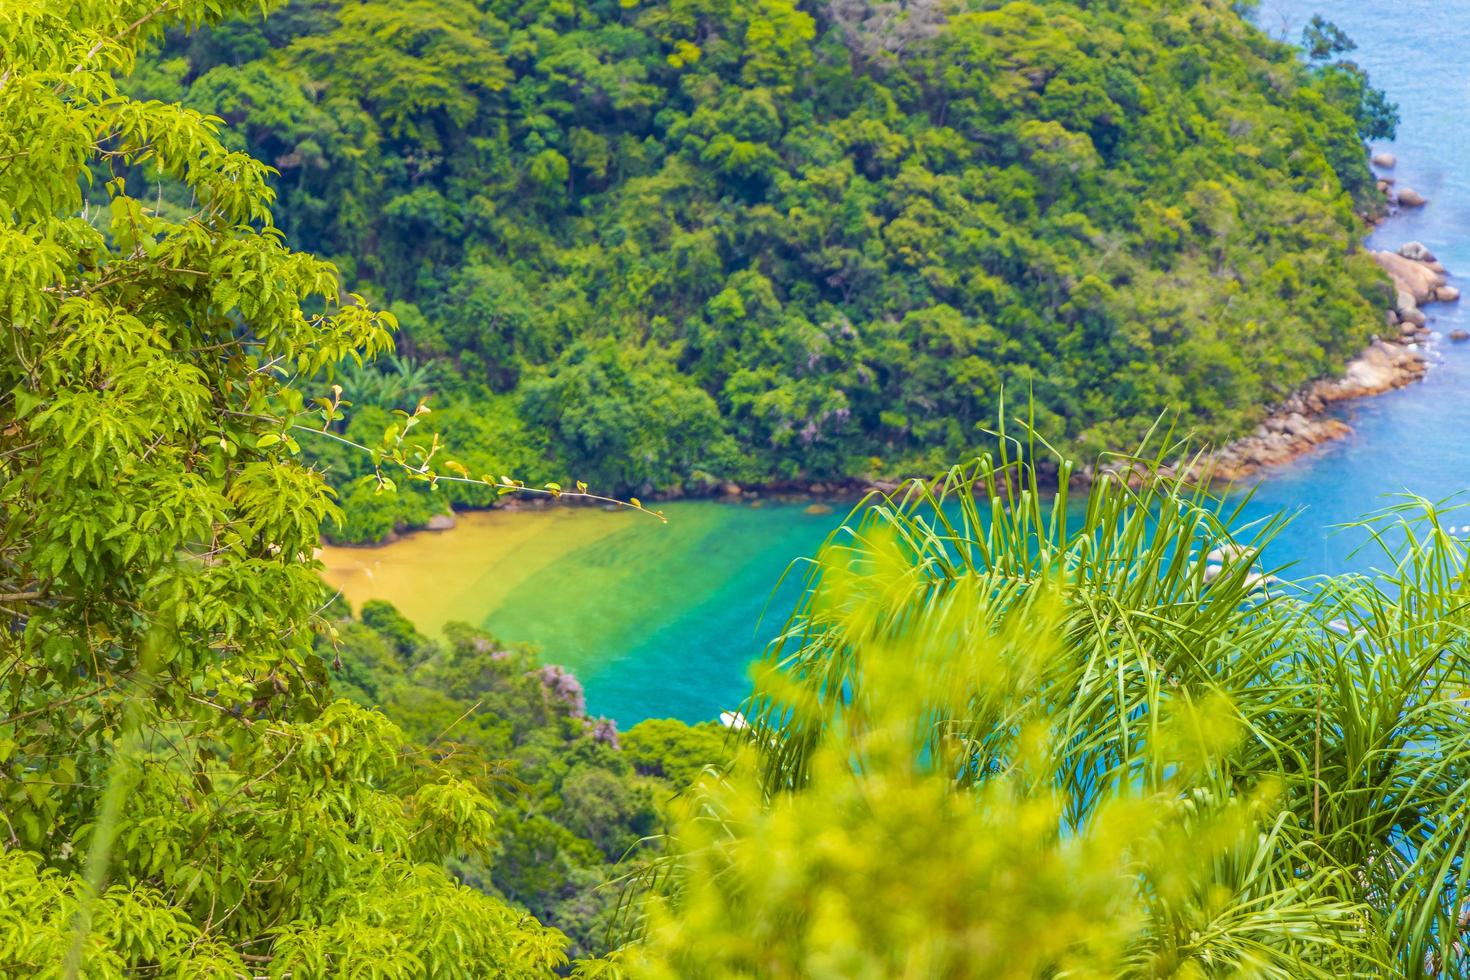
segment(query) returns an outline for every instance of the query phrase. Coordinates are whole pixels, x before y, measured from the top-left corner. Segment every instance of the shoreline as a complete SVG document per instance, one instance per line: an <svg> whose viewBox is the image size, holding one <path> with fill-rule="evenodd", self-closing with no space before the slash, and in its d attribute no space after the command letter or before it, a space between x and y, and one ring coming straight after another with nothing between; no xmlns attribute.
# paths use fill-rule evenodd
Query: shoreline
<svg viewBox="0 0 1470 980"><path fill-rule="evenodd" d="M1459 302L1460 292L1448 284L1446 269L1424 245L1411 240L1394 252L1370 251L1394 287L1395 301L1385 312L1386 335L1377 335L1365 350L1348 362L1340 375L1315 379L1270 410L1251 433L1163 469L1165 475L1226 485L1260 477L1272 469L1295 461L1324 445L1353 435L1352 426L1330 412L1335 404L1390 392L1421 381L1428 371L1427 348L1434 336L1422 307ZM726 482L701 491L648 494L648 498L662 502L685 499L755 504L767 499L788 503L806 502L830 512L874 492L892 493L910 480L777 481L748 485ZM447 532L456 526L456 512L541 510L572 505L569 501L532 497L436 515L423 527L396 529L379 542L346 542L323 538L323 543L338 547L368 549L384 547L414 534ZM1409 188L1395 189L1395 179L1380 172L1378 185L1390 207L1385 217L1365 221L1379 226L1405 209L1422 207L1429 202ZM1095 470L1090 464L1079 468L1072 484L1084 487L1101 475L1123 475L1127 467L1120 464ZM1378 153L1370 161L1379 171L1392 169L1397 162L1392 154ZM1452 334L1452 342L1470 339Z"/></svg>
<svg viewBox="0 0 1470 980"><path fill-rule="evenodd" d="M1335 404L1390 392L1421 381L1429 369L1428 347L1435 336L1422 307L1459 302L1461 292L1448 284L1447 271L1434 254L1420 242L1410 240L1394 251L1373 251L1369 253L1392 282L1395 299L1384 313L1387 335L1376 336L1366 349L1346 365L1341 375L1313 380L1270 410L1253 432L1167 469L1170 475L1196 476L1212 484L1230 484L1260 477L1274 468L1294 462L1323 445L1353 435L1352 426L1329 412ZM1380 218L1364 218L1372 228L1381 226L1407 208L1416 209L1428 204L1427 199L1409 187L1396 187L1396 179L1385 173L1397 165L1397 157L1382 151L1369 158L1389 210ZM1458 330L1448 338L1460 343L1470 338Z"/></svg>
<svg viewBox="0 0 1470 980"><path fill-rule="evenodd" d="M1459 302L1460 291L1448 285L1445 267L1419 242L1407 242L1396 252L1376 251L1371 254L1395 285L1395 305L1384 312L1390 335L1376 337L1368 348L1347 364L1341 376L1318 379L1305 386L1267 414L1254 431L1205 455L1190 468L1209 473L1213 480L1231 482L1253 478L1274 467L1293 462L1322 445L1352 435L1351 425L1329 413L1334 404L1383 394L1422 381L1429 368L1428 350L1434 336L1422 307ZM1464 336L1451 335L1451 341L1464 341Z"/></svg>

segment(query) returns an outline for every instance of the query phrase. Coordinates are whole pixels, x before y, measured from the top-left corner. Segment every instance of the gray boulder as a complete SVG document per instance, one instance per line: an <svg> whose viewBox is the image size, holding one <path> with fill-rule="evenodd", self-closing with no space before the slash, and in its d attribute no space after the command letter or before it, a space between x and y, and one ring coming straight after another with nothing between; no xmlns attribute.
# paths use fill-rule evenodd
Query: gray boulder
<svg viewBox="0 0 1470 980"><path fill-rule="evenodd" d="M1410 260L1429 263L1437 261L1434 253L1420 242L1416 241L1404 243L1398 250L1399 255Z"/></svg>

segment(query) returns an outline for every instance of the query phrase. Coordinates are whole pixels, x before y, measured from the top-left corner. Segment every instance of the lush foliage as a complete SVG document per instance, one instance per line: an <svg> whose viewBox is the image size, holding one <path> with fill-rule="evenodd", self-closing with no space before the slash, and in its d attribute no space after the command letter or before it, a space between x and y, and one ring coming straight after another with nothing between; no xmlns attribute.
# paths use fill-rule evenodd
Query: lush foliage
<svg viewBox="0 0 1470 980"><path fill-rule="evenodd" d="M869 0L451 0L296 0L278 14L173 39L133 85L228 118L236 142L279 168L280 221L294 243L337 259L357 285L399 313L411 369L389 368L391 395L374 381L362 397L390 409L432 392L439 426L473 471L565 482L575 476L609 492L698 489L721 480L827 480L935 470L984 447L1002 387L1034 394L1053 439L1086 455L1131 444L1165 410L1212 440L1242 432L1295 385L1340 367L1378 324L1379 274L1356 250L1360 211L1377 207L1361 141L1392 127L1392 112L1351 65L1333 60L1347 42L1324 24L1309 38L1311 65L1248 24L1227 0L876 3ZM348 537L374 539L443 505L365 503ZM329 460L336 486L350 487L367 472L349 456ZM398 384L430 364L438 378Z"/></svg>
<svg viewBox="0 0 1470 980"><path fill-rule="evenodd" d="M1340 28L1316 14L1303 31L1302 45L1324 90L1335 103L1351 107L1361 135L1366 139L1393 139L1400 121L1397 106L1387 101L1385 94L1370 85L1366 72L1354 63L1340 57L1357 49L1356 43Z"/></svg>
<svg viewBox="0 0 1470 980"><path fill-rule="evenodd" d="M187 108L119 96L114 77L131 69L139 47L164 27L256 8L253 3L11 0L0 6L0 415L0 603L6 619L0 647L0 973L17 976L548 976L565 960L563 935L446 875L445 858L489 853L496 804L471 783L426 760L383 715L329 699L324 668L311 649L324 595L312 558L321 523L336 510L319 474L294 461L290 423L302 402L287 384L387 347L391 320L341 292L332 266L286 249L271 219L267 168L220 143L217 123ZM165 178L189 190L188 208L160 207L153 190Z"/></svg>
<svg viewBox="0 0 1470 980"><path fill-rule="evenodd" d="M1366 525L1387 572L1296 584L1269 578L1258 557L1278 525L1241 527L1209 497L1142 473L1139 490L1105 479L1080 507L1044 498L1021 468L990 460L951 475L937 497L919 488L858 515L814 568L811 588L750 706L752 759L692 800L666 897L650 907L646 943L627 954L634 975L827 977L1050 976L1467 977L1470 746L1464 724L1470 648L1470 556L1428 501L1410 500Z"/></svg>
<svg viewBox="0 0 1470 980"><path fill-rule="evenodd" d="M707 768L726 764L725 732L716 724L690 726L674 720L647 720L620 734L611 720L588 717L579 681L558 666L542 665L531 651L502 644L484 632L456 623L446 628L443 641L426 639L388 603L368 602L357 621L339 620L335 637L320 643L321 655L336 662L336 691L362 704L380 708L438 762L501 802L489 853L454 862L454 871L463 880L523 907L570 936L574 955L604 953L623 933L619 911L625 895L615 882L657 858L667 804Z"/></svg>
<svg viewBox="0 0 1470 980"><path fill-rule="evenodd" d="M1411 501L1371 525L1386 573L1291 585L1269 578L1258 557L1274 525L1240 530L1209 496L1143 473L1095 483L1082 507L1042 497L1033 468L1001 458L862 510L813 567L808 597L761 671L740 756L726 775L722 732L649 721L624 734L587 715L574 677L464 626L433 643L383 603L342 617L319 584L311 552L337 505L321 474L295 460L303 386L388 347L391 320L340 289L336 269L283 246L266 167L221 145L217 123L186 108L119 95L115 81L152 35L249 6L212 0L8 0L0 9L0 498L0 973L44 977L553 977L566 968L569 930L579 952L598 949L618 910L597 884L630 849L651 886L636 940L583 976L1468 976L1470 557L1427 502ZM1283 317L1357 267L1342 257L1359 123L1384 122L1338 65L1300 68L1216 5L1134 4L1135 23L1110 6L1015 5L971 12L841 1L812 14L782 2L504 10L412 1L290 7L276 54L252 26L204 36L281 93L272 109L316 108L298 73L330 66L348 90L322 89L352 147L381 146L386 172L329 165L316 177L366 180L321 205L362 209L320 231L355 235L356 275L409 294L392 270L459 274L418 220L479 221L546 266L543 280L480 256L497 293L525 288L528 318L582 303L606 318L602 335L477 354L487 425L595 454L608 482L650 480L656 464L693 472L726 442L769 454L761 464L845 468L849 432L793 427L860 416L859 388L831 387L837 361L895 384L861 353L889 328L963 340L976 282L1016 344L1055 355L1059 386L1127 304L1230 292L1239 311L1261 301L1244 273L1238 233L1305 249L1271 282ZM1167 274L1120 231L1141 132L1196 170L1160 173L1161 227L1178 233ZM401 360L378 372L347 367L342 389L404 410L447 369ZM534 180L486 192L478 211L439 179L473 150ZM838 265L806 278L795 204L763 226L785 194L807 194ZM1122 114L1090 115L1122 80L1087 73L1104 49L1153 81ZM854 350L781 367L820 309ZM1078 444L1122 435L1071 409L1050 420ZM832 415L785 415L787 442L751 433L821 391ZM888 249L976 249L904 274ZM1182 357L1212 320L1195 307L1168 350ZM421 353L433 354L434 317L403 306ZM693 779L671 839L654 845L670 797ZM1096 285L1038 276L1092 258ZM1262 112L1275 128L1211 129L1233 113ZM1348 338L1359 294L1319 321ZM909 374L974 364L950 347ZM1253 353L1229 312L1214 341ZM395 446L419 414L377 417ZM489 132L481 113L499 97L519 99ZM759 262L728 270L725 234ZM320 414L333 445L344 421L330 398ZM1261 205L1289 206L1295 225L1264 222ZM897 459L949 442L891 441ZM734 283L701 297L710 269ZM633 220L664 215L666 240ZM1316 24L1328 59L1342 39ZM990 267L999 240L1017 266ZM544 224L498 217L534 208Z"/></svg>

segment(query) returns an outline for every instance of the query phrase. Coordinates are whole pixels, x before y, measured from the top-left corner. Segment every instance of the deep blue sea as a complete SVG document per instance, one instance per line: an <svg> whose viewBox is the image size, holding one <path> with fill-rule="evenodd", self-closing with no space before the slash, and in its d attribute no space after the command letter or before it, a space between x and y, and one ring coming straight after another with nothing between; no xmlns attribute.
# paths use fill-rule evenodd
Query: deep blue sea
<svg viewBox="0 0 1470 980"><path fill-rule="evenodd" d="M398 602L432 627L445 617L474 619L508 639L537 643L546 660L573 667L587 687L589 708L626 726L651 716L706 721L739 703L750 687L746 669L790 607L796 589L773 590L792 558L813 553L842 515L807 513L801 505L705 503L671 504L668 527L625 514L564 513L567 525L546 518L545 532L509 534L489 549L453 531L437 540L452 560L412 565L412 576L386 574L385 565L423 561L422 547L397 559L394 545L351 560L366 566L340 578L354 602L377 595ZM1433 366L1422 384L1343 408L1356 434L1273 474L1256 488L1248 513L1292 512L1296 518L1273 545L1271 564L1293 563L1298 576L1368 569L1379 558L1355 552L1365 536L1336 528L1387 506L1397 493L1447 499L1470 485L1470 345L1433 344ZM1434 250L1453 274L1470 270L1470 1L1267 0L1257 20L1274 35L1296 39L1311 14L1320 12L1346 30L1361 45L1353 56L1400 105L1403 121L1397 142L1376 147L1398 153L1395 177L1430 197L1429 207L1389 221L1370 238L1374 248L1391 248L1416 238ZM1470 309L1433 306L1433 327L1442 334L1470 322ZM486 521L542 520L532 515L486 517ZM413 595L383 583L411 579ZM1470 525L1470 509L1457 522Z"/></svg>

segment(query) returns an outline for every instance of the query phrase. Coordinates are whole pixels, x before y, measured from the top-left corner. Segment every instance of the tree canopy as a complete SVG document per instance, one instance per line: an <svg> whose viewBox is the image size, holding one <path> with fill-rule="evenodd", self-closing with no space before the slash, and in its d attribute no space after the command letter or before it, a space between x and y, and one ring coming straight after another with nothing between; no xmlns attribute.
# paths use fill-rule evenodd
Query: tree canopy
<svg viewBox="0 0 1470 980"><path fill-rule="evenodd" d="M1212 3L1139 5L1136 25L1110 6L839 3L814 11L782 1L675 0L668 6L295 4L265 30L228 23L189 42L278 89L279 112L338 98L342 127L425 178L353 227L383 249L414 247L416 275L458 274L428 237L374 237L392 214L466 221L429 173L471 146L491 157L545 123L516 190L480 201L485 227L524 231L525 254L568 264L542 280L480 254L481 279L529 324L563 301L606 316L549 344L546 360L432 345L440 322L427 285L399 307L420 360L362 367L391 346L394 318L341 286L345 277L399 295L365 249L342 270L289 247L272 211L278 179L198 110L120 92L117 79L157 37L254 9L242 0L9 0L0 11L0 506L0 973L42 977L535 977L1466 976L1470 745L1464 732L1470 554L1430 502L1410 498L1369 522L1385 572L1298 583L1278 581L1261 559L1278 521L1242 528L1210 492L1158 476L1176 446L1091 484L1084 507L1042 492L1035 451L1005 442L970 467L866 501L818 558L797 612L756 671L756 689L730 734L660 720L624 732L587 714L580 684L568 672L462 624L431 640L383 602L349 615L323 589L312 552L339 503L297 441L307 388L338 381L369 404L346 420L337 394L311 411L345 450L337 423L407 430L418 394L443 382L464 395L455 410L555 460L579 446L612 482L705 465L708 451L844 461L844 426L863 409L830 383L834 364L892 381L856 354L886 335L896 356L927 350L914 375L1022 365L969 353L973 286L1018 319L985 322L986 344L1055 342L1070 307L1089 346L1121 304L1228 294L1252 309L1237 234L1267 235L1259 204L1292 202L1298 220L1271 233L1313 249L1269 280L1286 309L1302 283L1355 282L1342 321L1376 288L1347 250L1357 105ZM1096 108L1128 87L1119 77L1088 90L1089 48L1111 43L1202 100L1196 114L1126 116L1177 130L1175 164L1211 141L1211 115L1250 106L1201 37L1262 71L1259 111L1302 124L1291 154L1243 118L1231 166L1174 176L1182 205L1155 203L1154 246L1180 249L1164 271L1123 236L1122 166ZM844 224L768 221L776 205L797 170L821 187L895 196L885 225L878 197L847 200ZM822 281L769 272L812 254L777 240L797 226L843 257ZM796 363L821 308L855 356ZM1278 166L1312 174L1302 186L1253 184L1225 171ZM497 98L518 100L496 135L463 144ZM557 127L591 92L602 100L574 145ZM627 853L638 887L623 895L595 888ZM640 116L653 130L614 147L607 118ZM719 243L746 235L756 262L729 270ZM345 88L292 88L321 64L340 70ZM1030 248L1077 273L1077 280L1036 278ZM924 249L972 248L977 261L923 265ZM1101 211L1054 213L1090 180ZM1081 446L1091 438L1079 412L1048 417ZM1076 251L1015 229L1073 229ZM546 225L495 222L509 207L538 209ZM669 220L663 251L631 221ZM611 71L600 43L647 57ZM1199 382L1221 387L1220 361L1201 355ZM919 264L910 276L884 248L901 241ZM995 187L1029 204L1004 218ZM969 164L928 171L911 154ZM677 289L661 275L704 270ZM693 292L718 267L719 291Z"/></svg>
<svg viewBox="0 0 1470 980"><path fill-rule="evenodd" d="M421 754L384 715L331 699L323 663L311 650L326 596L312 557L322 522L338 512L322 476L299 462L289 424L303 401L289 385L389 347L392 319L342 291L333 266L287 248L271 217L272 192L266 166L221 144L218 122L184 107L122 96L115 81L159 31L257 8L253 3L18 0L0 6L0 378L0 604L7 623L0 640L0 972L20 976L549 976L564 960L565 937L501 901L455 882L441 867L449 855L486 853L492 843L494 800ZM189 191L185 209L160 203L155 190L166 179Z"/></svg>
<svg viewBox="0 0 1470 980"><path fill-rule="evenodd" d="M1083 455L1130 446L1165 411L1211 441L1241 434L1298 385L1342 367L1381 323L1382 276L1357 248L1362 213L1379 207L1361 141L1392 130L1391 109L1354 66L1332 60L1347 43L1323 25L1307 37L1314 63L1250 25L1228 0L957 2L625 0L431 2L295 0L277 14L171 38L132 83L135 91L184 102L230 120L229 140L277 168L278 222L294 244L337 260L354 286L400 314L405 355L438 366L432 421L476 470L546 480L588 479L607 492L688 491L722 482L867 479L934 470L985 447L1003 387L1039 405L1039 421L1059 444ZM471 419L493 419L496 440L453 434ZM333 457L332 481L344 490L364 473Z"/></svg>

